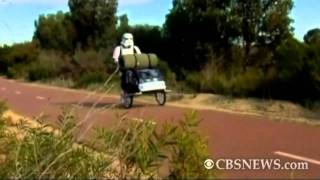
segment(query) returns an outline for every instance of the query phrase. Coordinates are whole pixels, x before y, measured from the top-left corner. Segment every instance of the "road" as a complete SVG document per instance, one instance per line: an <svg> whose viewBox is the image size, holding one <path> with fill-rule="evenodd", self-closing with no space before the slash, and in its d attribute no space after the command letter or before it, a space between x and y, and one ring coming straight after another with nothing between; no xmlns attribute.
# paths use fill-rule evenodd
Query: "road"
<svg viewBox="0 0 320 180"><path fill-rule="evenodd" d="M289 178L297 178L295 179L307 178L320 179L320 127L297 123L279 122L257 116L241 115L210 110L198 110L200 118L203 119L199 128L202 134L208 137L210 154L211 158L215 160L222 158L235 159L279 159L283 162L308 162L308 170L235 170L222 172L222 178L240 178L244 179L251 178L259 179L264 178L270 179ZM0 78L0 99L5 99L14 112L30 117L37 116L42 113L48 115L48 119L47 123L57 123L57 117L61 112L63 107L73 105L78 103L82 105L77 111L79 117L85 120L82 133L83 137L91 135L86 129L94 129L94 127L107 127L114 123L116 115L127 111L117 107L118 98L113 96L94 95L85 91L78 91L24 83ZM183 114L191 110L172 106L161 107L151 104L136 102L133 108L127 112L129 117L146 118L152 118L160 124L167 121L171 121L175 122L181 118Z"/></svg>

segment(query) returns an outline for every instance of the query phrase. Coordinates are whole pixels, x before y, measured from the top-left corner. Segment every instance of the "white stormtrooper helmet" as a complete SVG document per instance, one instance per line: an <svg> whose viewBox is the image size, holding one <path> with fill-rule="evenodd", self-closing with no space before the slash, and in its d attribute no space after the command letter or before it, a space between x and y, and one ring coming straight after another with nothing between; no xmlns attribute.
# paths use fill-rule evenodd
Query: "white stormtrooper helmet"
<svg viewBox="0 0 320 180"><path fill-rule="evenodd" d="M134 46L133 35L130 33L125 33L124 35L123 33L121 44L123 48L133 48Z"/></svg>

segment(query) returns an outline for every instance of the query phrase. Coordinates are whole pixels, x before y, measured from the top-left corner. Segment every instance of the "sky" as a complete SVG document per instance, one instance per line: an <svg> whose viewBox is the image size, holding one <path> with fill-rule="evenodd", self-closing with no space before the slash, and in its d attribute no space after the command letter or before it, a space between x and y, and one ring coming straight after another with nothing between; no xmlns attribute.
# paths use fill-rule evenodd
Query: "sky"
<svg viewBox="0 0 320 180"><path fill-rule="evenodd" d="M68 0L0 0L0 45L22 42L31 40L34 32L34 23L40 14L54 13L60 10L64 11L68 11L68 6L67 4ZM165 16L169 11L172 6L172 0L119 0L118 15L127 14L129 18L130 24L141 24L162 25L165 20ZM320 0L294 0L295 5L290 15L294 20L293 26L295 30L295 36L302 41L304 35L310 29L320 27Z"/></svg>

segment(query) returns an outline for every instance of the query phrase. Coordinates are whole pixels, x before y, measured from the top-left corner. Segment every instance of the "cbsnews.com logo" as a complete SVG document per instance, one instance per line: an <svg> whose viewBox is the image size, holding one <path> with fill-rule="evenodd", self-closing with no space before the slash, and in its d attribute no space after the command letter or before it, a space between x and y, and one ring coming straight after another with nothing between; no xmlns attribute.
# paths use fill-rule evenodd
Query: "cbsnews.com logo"
<svg viewBox="0 0 320 180"><path fill-rule="evenodd" d="M209 170L213 169L214 168L220 170L308 170L310 165L306 162L288 162L282 163L280 159L219 159L215 161L211 159L207 159L204 163L204 167Z"/></svg>

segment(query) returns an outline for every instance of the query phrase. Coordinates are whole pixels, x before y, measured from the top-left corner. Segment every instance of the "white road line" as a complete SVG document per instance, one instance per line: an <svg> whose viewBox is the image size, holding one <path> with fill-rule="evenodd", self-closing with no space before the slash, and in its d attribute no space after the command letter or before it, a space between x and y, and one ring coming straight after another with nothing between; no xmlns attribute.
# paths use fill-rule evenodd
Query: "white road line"
<svg viewBox="0 0 320 180"><path fill-rule="evenodd" d="M46 98L41 96L37 96L36 99L41 100L45 100Z"/></svg>
<svg viewBox="0 0 320 180"><path fill-rule="evenodd" d="M15 91L16 94L19 95L22 93L19 91Z"/></svg>
<svg viewBox="0 0 320 180"><path fill-rule="evenodd" d="M275 151L277 152L274 152L274 154L285 157L297 160L299 160L311 163L317 165L319 165L320 167L320 161L313 159L309 158L296 155L292 154L279 151Z"/></svg>

